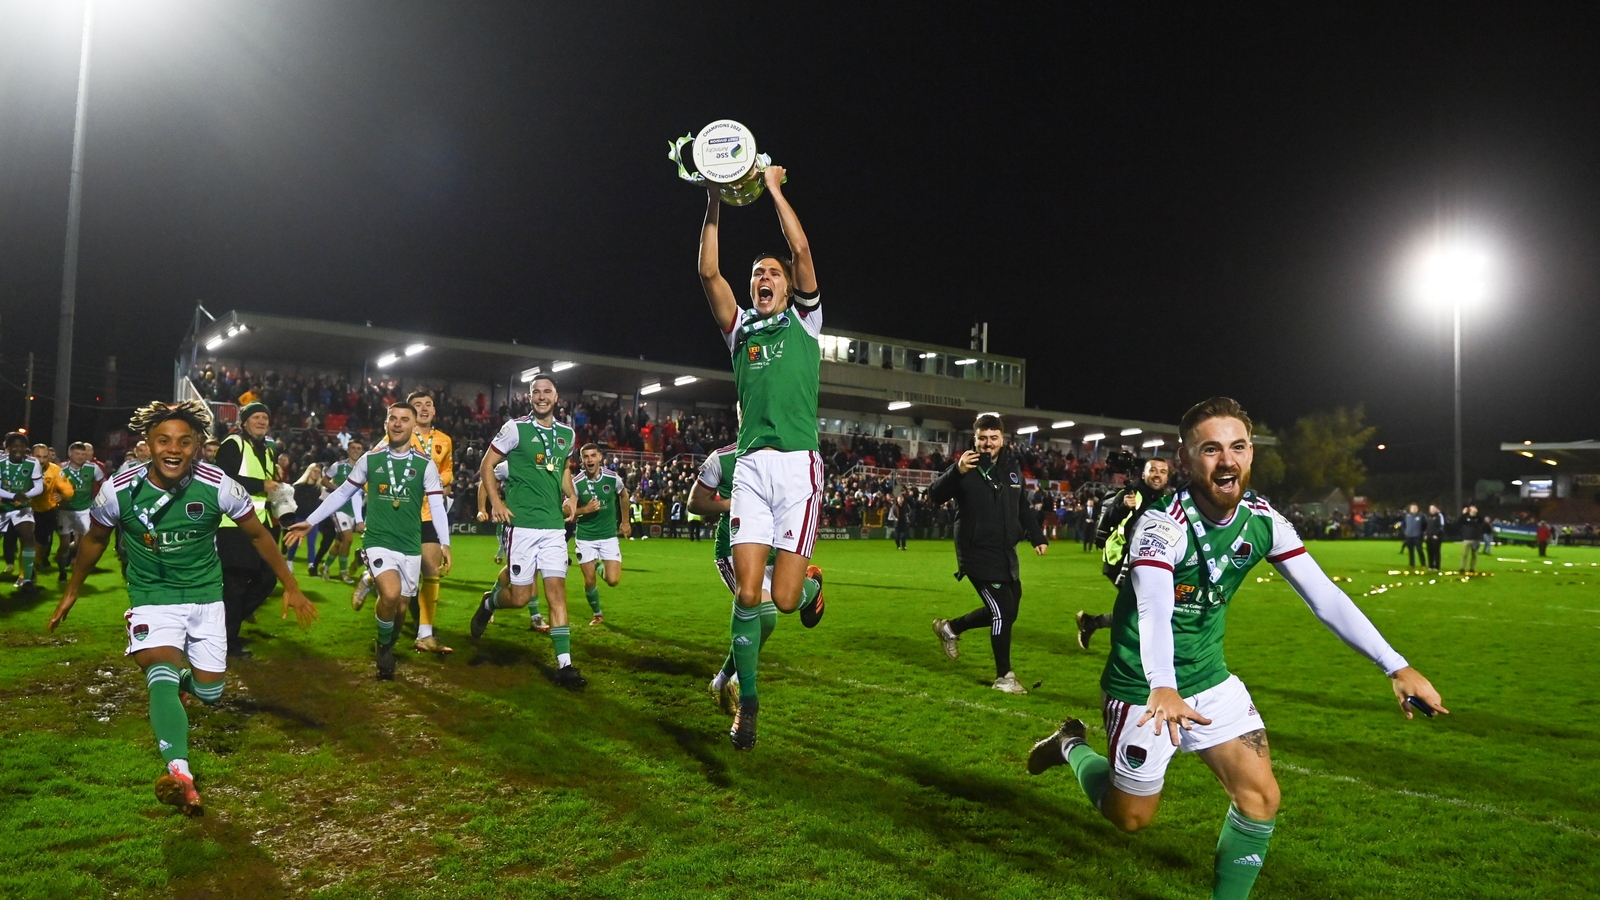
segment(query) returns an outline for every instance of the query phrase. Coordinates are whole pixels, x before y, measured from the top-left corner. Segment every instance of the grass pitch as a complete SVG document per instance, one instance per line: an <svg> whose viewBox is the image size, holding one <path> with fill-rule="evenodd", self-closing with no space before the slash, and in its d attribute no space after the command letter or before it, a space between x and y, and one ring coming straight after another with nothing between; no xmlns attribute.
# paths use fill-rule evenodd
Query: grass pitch
<svg viewBox="0 0 1600 900"><path fill-rule="evenodd" d="M710 542L626 542L624 585L603 591L607 625L591 630L581 591L574 590L574 656L591 683L580 695L550 684L551 647L516 610L503 612L476 649L464 634L474 600L493 574L491 539L462 537L441 605L442 638L458 652L443 660L404 653L395 682L373 680L371 612L352 614L344 586L306 582L324 617L309 633L277 620L275 598L246 632L257 655L234 668L221 706L191 709L191 754L209 814L191 821L156 803L150 784L160 771L141 678L122 654L124 594L114 570L98 574L61 632L43 629L58 594L0 599L0 786L0 895L8 897L747 897L1204 898L1226 798L1198 758L1174 761L1158 823L1138 836L1122 836L1094 812L1065 768L1031 779L1022 768L1029 745L1069 713L1090 722L1100 751L1097 681L1107 641L1085 654L1073 645L1073 612L1108 608L1112 597L1093 556L1062 542L1046 558L1023 557L1024 598L1013 651L1016 671L1034 691L1021 698L994 692L986 634L966 635L959 662L943 658L928 622L978 605L970 586L955 582L949 542L822 544L816 560L827 572L828 615L812 632L785 616L763 655L761 738L753 754L736 754L704 687L726 651L730 599L712 567ZM1600 706L1593 689L1600 618L1600 551L1559 548L1546 563L1528 550L1500 548L1484 567L1495 575L1470 581L1401 575L1394 542L1320 543L1311 548L1395 645L1439 687L1453 716L1405 722L1381 674L1323 629L1280 579L1246 585L1231 612L1227 656L1263 711L1285 799L1257 898L1578 897L1600 893Z"/></svg>

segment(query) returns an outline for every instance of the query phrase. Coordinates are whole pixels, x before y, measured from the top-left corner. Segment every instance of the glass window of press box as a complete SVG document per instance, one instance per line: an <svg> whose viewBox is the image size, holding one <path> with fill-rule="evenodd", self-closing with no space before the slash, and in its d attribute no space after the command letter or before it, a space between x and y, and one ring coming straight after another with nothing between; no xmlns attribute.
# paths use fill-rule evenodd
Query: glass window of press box
<svg viewBox="0 0 1600 900"><path fill-rule="evenodd" d="M1021 367L1014 364L869 341L852 339L824 333L821 339L823 360L863 365L1007 385L1021 385Z"/></svg>
<svg viewBox="0 0 1600 900"><path fill-rule="evenodd" d="M902 441L914 441L947 444L950 440L950 431L941 429L900 426L835 418L818 418L818 430L825 435L849 437L859 436Z"/></svg>

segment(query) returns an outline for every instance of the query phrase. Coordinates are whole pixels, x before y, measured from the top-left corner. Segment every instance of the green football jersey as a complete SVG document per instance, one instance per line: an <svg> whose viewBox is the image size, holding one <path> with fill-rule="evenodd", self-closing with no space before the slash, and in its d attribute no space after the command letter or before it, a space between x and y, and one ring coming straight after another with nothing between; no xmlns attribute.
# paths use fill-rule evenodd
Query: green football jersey
<svg viewBox="0 0 1600 900"><path fill-rule="evenodd" d="M819 295L794 298L810 305L804 307L793 305L776 316L761 318L753 310L744 309L731 331L724 335L731 353L741 414L737 444L740 455L766 446L783 451L818 451L817 413L820 375L822 314Z"/></svg>
<svg viewBox="0 0 1600 900"><path fill-rule="evenodd" d="M35 483L43 479L43 469L38 460L31 456L24 457L21 462L12 462L8 455L0 455L0 487L15 496L9 500L0 501L0 511L5 511L28 508L31 501L23 496L34 487Z"/></svg>
<svg viewBox="0 0 1600 900"><path fill-rule="evenodd" d="M591 480L585 472L580 470L574 479L578 508L584 507L592 500L598 500L602 506L594 512L577 516L575 539L589 541L610 539L618 536L618 503L625 486L615 471L602 468L597 477Z"/></svg>
<svg viewBox="0 0 1600 900"><path fill-rule="evenodd" d="M126 556L126 581L131 606L221 602L223 598L223 573L214 537L223 518L239 519L255 515L250 495L219 468L196 462L193 474L173 491L166 492L147 480L147 466L127 470L102 486L90 515L103 526L124 529L121 544Z"/></svg>
<svg viewBox="0 0 1600 900"><path fill-rule="evenodd" d="M409 447L397 452L386 445L364 455L348 476L348 480L364 486L365 529L363 546L382 548L410 556L421 555L421 513L430 493L442 495L443 489L436 465Z"/></svg>
<svg viewBox="0 0 1600 900"><path fill-rule="evenodd" d="M86 462L81 468L75 469L69 465L60 467L62 476L70 482L74 489L74 494L67 502L67 509L80 512L91 509L96 499L96 483L104 478L100 469L93 462Z"/></svg>
<svg viewBox="0 0 1600 900"><path fill-rule="evenodd" d="M335 490L346 482L356 467L347 458L341 460L332 467L329 476L334 485ZM337 511L353 517L355 513L353 500L346 503Z"/></svg>
<svg viewBox="0 0 1600 900"><path fill-rule="evenodd" d="M491 444L508 461L508 476L504 500L513 517L509 524L515 528L565 529L565 520L562 510L563 480L567 472L567 463L575 438L573 429L557 421L548 427L541 425L530 416L507 421Z"/></svg>
<svg viewBox="0 0 1600 900"><path fill-rule="evenodd" d="M1138 706L1147 703L1151 687L1141 658L1138 605L1130 572L1143 565L1170 569L1174 578L1173 663L1179 693L1186 698L1224 682L1229 676L1223 650L1228 605L1254 566L1263 560L1277 563L1306 551L1292 526L1264 500L1249 492L1228 523L1209 523L1194 507L1184 491L1164 506L1153 508L1140 517L1129 544L1130 576L1124 580L1113 609L1112 646L1101 680L1102 690L1110 697Z"/></svg>

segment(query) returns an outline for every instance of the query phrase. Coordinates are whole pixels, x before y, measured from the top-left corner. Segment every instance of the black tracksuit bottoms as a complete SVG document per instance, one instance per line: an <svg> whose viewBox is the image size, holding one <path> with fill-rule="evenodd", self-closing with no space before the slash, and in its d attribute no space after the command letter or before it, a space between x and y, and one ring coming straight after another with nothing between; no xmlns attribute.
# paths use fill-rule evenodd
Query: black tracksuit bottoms
<svg viewBox="0 0 1600 900"><path fill-rule="evenodd" d="M981 627L989 629L996 670L996 678L1002 677L1011 670L1010 650L1012 627L1018 615L1022 588L1020 581L1015 580L999 582L970 579L984 604L971 612L950 622L951 630L958 634Z"/></svg>

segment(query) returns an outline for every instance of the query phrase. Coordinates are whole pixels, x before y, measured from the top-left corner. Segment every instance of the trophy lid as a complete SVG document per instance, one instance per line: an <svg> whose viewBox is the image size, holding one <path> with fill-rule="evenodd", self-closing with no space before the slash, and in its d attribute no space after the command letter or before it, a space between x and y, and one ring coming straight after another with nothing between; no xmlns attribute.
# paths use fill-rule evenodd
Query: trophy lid
<svg viewBox="0 0 1600 900"><path fill-rule="evenodd" d="M742 123L729 119L720 119L705 126L694 139L692 151L695 167L709 181L720 184L728 184L738 181L748 175L757 162L757 151L753 134Z"/></svg>

